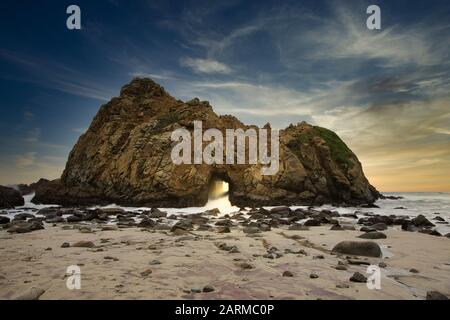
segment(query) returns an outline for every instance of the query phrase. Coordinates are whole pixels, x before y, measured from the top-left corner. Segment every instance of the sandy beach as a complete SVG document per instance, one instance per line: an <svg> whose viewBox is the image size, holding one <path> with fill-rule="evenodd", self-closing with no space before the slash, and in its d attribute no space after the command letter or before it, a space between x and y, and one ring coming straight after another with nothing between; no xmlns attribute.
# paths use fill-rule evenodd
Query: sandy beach
<svg viewBox="0 0 450 320"><path fill-rule="evenodd" d="M45 229L23 234L10 234L0 229L0 299L15 299L34 287L45 290L39 299L425 299L427 291L437 291L450 296L450 243L448 238L398 230L394 228L384 231L388 239L374 240L382 247L384 259L374 258L339 256L331 253L332 247L342 240L362 241L356 237L362 232L353 230L330 231L330 226L313 227L304 231L293 231L283 227L273 228L269 231L250 235L244 233L240 227L232 227L230 233L218 233L214 231L190 231L182 233L133 227L107 231L102 231L104 224L69 224L47 225ZM352 282L348 280L356 271L366 275L367 263L377 265L382 262L381 290L369 290L365 283ZM69 290L66 286L66 268L77 264L81 269L81 290ZM95 247L88 248L72 247L78 241L91 241ZM275 260L264 256L273 246L280 254ZM213 286L213 292L201 292L205 286ZM64 242L70 243L70 247L62 248Z"/></svg>

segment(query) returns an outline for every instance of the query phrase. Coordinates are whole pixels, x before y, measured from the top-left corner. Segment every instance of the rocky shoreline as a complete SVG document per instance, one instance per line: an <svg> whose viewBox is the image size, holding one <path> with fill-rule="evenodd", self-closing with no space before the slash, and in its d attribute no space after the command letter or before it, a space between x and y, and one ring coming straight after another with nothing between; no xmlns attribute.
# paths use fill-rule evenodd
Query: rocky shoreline
<svg viewBox="0 0 450 320"><path fill-rule="evenodd" d="M356 212L352 214L340 214L334 211L310 208L293 210L287 207L243 209L231 214L221 214L218 209L187 215L171 215L159 209L129 211L119 208L86 209L88 208L46 208L39 210L30 208L27 213L18 213L11 222L5 215L0 215L2 244L0 250L4 262L0 266L1 299L12 299L32 284L37 285L50 275L39 272L32 276L18 272L29 267L44 268L57 277L52 280L60 289L39 287L44 290L41 299L68 298L165 298L170 299L199 298L237 298L364 299L369 298L418 299L436 297L433 292L439 291L446 295L450 293L450 251L447 240L433 228L437 223L448 223L438 215L431 221L424 217L381 216L367 212ZM84 291L72 292L64 288L64 263L84 265L86 269L89 285L108 286L115 284L108 293ZM381 290L367 290L365 283L365 269L370 263L380 266L384 271L383 282L389 284ZM294 290L277 283L289 278L298 282ZM133 262L134 251L142 253L148 261L143 266L140 261ZM394 259L407 260L410 264L407 268L393 264ZM111 265L120 261L121 267L109 278ZM232 278L223 280L213 268L225 263L218 270ZM180 278L186 276L194 283L180 287ZM162 258L172 261L170 266L161 266ZM271 295L263 294L263 288L272 286ZM170 274L169 278L161 278L161 269ZM91 276L91 267L96 268L99 275ZM52 264L61 264L60 269L53 269Z"/></svg>
<svg viewBox="0 0 450 320"><path fill-rule="evenodd" d="M353 230L359 230L366 233L360 236L365 239L384 237L381 232L391 227L397 227L405 231L418 232L435 236L441 236L450 237L450 233L441 235L434 227L439 224L449 224L445 219L436 214L432 222L422 215L411 217L404 215L393 215L387 216L358 210L351 214L340 214L336 211L315 209L314 207L292 209L286 206L274 207L269 210L264 208L242 208L237 212L231 214L221 215L219 209L209 210L195 214L183 215L171 215L157 208L152 208L148 210L140 209L133 211L128 211L122 208L103 208L91 209L84 207L69 208L65 207L50 207L41 209L31 208L20 208L21 213L16 214L12 220L6 216L9 212L5 211L0 212L1 228L6 229L8 233L25 233L43 229L44 225L59 224L70 225L76 223L88 223L101 225L108 224L113 224L120 228L133 227L175 231L177 228L187 231L198 231L214 230L220 233L228 233L231 227L240 227L245 231L252 230L256 233L269 231L273 228L286 228L290 230L307 230L311 227L330 226L330 231Z"/></svg>

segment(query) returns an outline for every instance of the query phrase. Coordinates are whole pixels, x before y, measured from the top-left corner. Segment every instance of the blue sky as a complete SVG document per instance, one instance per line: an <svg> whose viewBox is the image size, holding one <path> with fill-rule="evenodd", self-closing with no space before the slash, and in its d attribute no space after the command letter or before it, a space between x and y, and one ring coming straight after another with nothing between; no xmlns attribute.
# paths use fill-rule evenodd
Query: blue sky
<svg viewBox="0 0 450 320"><path fill-rule="evenodd" d="M100 106L119 93L120 87L136 76L148 76L161 84L175 97L186 100L196 97L210 101L217 113L235 115L248 124L264 125L267 121L279 128L305 120L337 131L359 157L370 180L382 191L450 191L450 2L446 1L201 1L7 1L0 3L0 184L31 182L41 177L56 178L60 176L72 146L87 127ZM66 7L75 3L81 8L82 30L72 32L66 28ZM366 29L366 8L371 4L380 5L382 17L382 30Z"/></svg>

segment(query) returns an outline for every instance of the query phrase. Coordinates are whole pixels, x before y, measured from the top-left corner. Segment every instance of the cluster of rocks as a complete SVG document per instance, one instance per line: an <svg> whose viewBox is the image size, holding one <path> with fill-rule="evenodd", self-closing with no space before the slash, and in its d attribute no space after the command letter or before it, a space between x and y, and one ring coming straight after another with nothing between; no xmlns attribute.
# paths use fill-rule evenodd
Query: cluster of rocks
<svg viewBox="0 0 450 320"><path fill-rule="evenodd" d="M444 236L433 227L437 226L422 215L412 218L405 216L392 215L386 216L369 213L362 213L363 217L358 220L357 224L362 225L361 231L368 233L364 236L360 236L363 238L370 239L380 239L385 238L384 234L380 232L388 229L388 227L401 226L401 230L412 232L418 232L435 236ZM448 224L448 222L439 215L432 219L438 224ZM446 234L445 237L450 237L450 234Z"/></svg>
<svg viewBox="0 0 450 320"><path fill-rule="evenodd" d="M103 225L103 230L115 230L119 228L136 227L145 229L166 230L182 235L190 231L214 231L218 233L230 233L232 228L240 228L247 236L257 237L273 228L283 228L289 230L300 231L319 226L329 226L331 231L359 230L363 232L358 238L370 240L383 239L388 237L382 232L390 227L399 226L406 231L416 231L436 236L442 235L432 227L436 226L422 215L411 219L406 216L386 216L365 212L357 211L352 214L340 214L336 211L299 208L294 210L286 206L279 206L269 210L264 208L243 209L230 215L217 216L221 212L217 209L209 210L201 213L185 215L169 215L165 212L155 208L148 210L127 211L121 208L103 208L99 209L75 208L46 208L39 210L31 209L27 212L16 214L12 220L8 217L0 215L0 225L11 233L23 233L43 229L44 223L51 224L64 223L68 224L85 223L95 223ZM443 218L436 216L433 221L442 224L447 223ZM274 253L268 252L269 257Z"/></svg>

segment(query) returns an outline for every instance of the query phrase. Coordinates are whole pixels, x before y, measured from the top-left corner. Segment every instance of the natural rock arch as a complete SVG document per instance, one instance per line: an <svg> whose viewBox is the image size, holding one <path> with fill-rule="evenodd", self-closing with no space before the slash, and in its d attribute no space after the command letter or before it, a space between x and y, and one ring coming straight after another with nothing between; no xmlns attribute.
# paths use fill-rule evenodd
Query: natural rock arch
<svg viewBox="0 0 450 320"><path fill-rule="evenodd" d="M203 206L208 198L208 185L211 177L220 175L230 183L229 199L232 204L240 206L285 205L304 205L328 203L345 203L349 204L372 203L377 199L378 193L365 177L360 163L355 155L335 133L324 128L312 126L303 122L280 131L280 168L277 174L272 176L261 176L260 165L174 165L169 154L174 144L171 140L171 133L178 128L192 129L192 121L202 121L203 129L216 128L220 130L241 128L245 130L249 128L233 116L217 116L208 102L196 99L186 102L174 99L160 86L149 79L135 79L122 88L120 95L101 107L86 133L81 136L71 152L61 179L38 186L34 202L42 203L55 203L65 205L83 205L114 202L125 205L143 205L156 207L176 207Z"/></svg>

